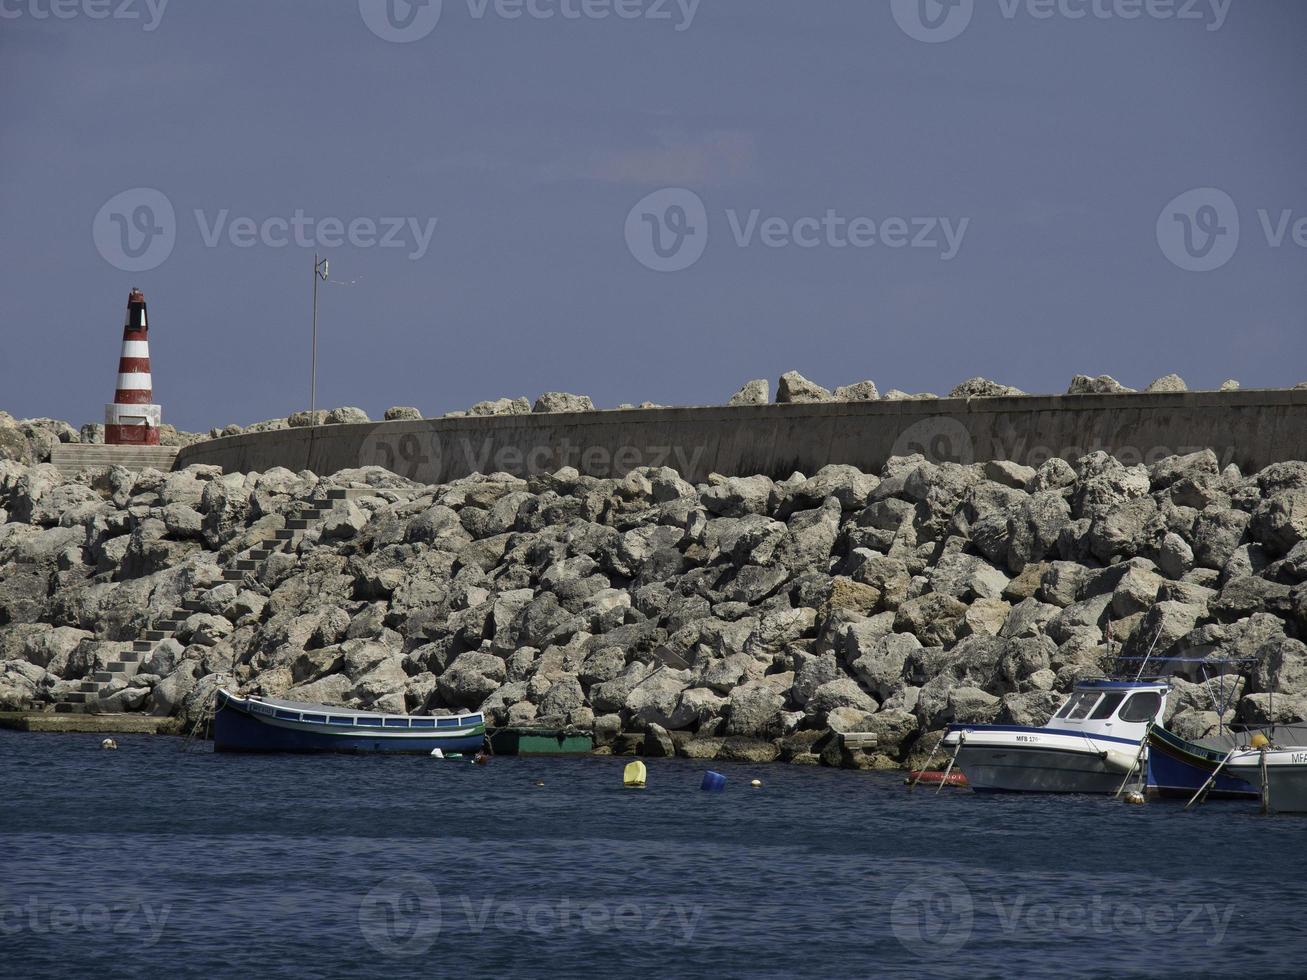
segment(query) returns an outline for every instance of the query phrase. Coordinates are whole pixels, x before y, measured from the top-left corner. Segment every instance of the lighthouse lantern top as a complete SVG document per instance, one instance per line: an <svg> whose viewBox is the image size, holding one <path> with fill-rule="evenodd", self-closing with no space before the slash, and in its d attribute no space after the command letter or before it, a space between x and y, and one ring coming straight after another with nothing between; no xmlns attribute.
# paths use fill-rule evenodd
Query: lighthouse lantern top
<svg viewBox="0 0 1307 980"><path fill-rule="evenodd" d="M129 331L139 331L147 329L147 319L145 298L142 292L138 289L133 288L129 294L129 298L126 315L125 328Z"/></svg>

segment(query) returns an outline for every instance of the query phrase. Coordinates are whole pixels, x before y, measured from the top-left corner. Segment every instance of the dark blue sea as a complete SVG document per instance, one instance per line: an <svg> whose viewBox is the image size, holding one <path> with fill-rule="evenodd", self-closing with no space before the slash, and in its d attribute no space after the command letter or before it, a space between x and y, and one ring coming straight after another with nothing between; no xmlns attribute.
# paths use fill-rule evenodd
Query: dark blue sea
<svg viewBox="0 0 1307 980"><path fill-rule="evenodd" d="M1131 806L1099 798L980 796L959 790L905 792L901 776L785 766L716 765L729 779L723 794L700 793L701 762L650 760L647 790L622 789L622 759L495 759L488 767L417 757L253 757L181 752L178 739L122 735L117 752L101 751L98 736L0 733L0 975L7 977L662 977L958 977L1307 976L1307 818L1261 816L1251 804L1212 802L1188 814L1176 803Z"/></svg>

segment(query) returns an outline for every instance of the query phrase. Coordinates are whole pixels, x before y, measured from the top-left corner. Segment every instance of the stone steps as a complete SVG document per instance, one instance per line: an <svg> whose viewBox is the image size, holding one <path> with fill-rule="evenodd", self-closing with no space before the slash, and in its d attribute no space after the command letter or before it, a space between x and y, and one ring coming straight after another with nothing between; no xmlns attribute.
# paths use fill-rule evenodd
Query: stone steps
<svg viewBox="0 0 1307 980"><path fill-rule="evenodd" d="M181 600L180 608L172 610L167 617L153 622L140 639L134 640L130 649L82 682L79 689L65 692L54 706L56 711L80 713L95 709L105 685L116 679L125 679L134 676L157 643L172 637L188 616L205 610L197 595L217 583L196 584L192 593ZM306 500L295 516L287 519L285 528L276 530L273 537L265 539L236 558L222 572L221 582L242 583L248 574L257 572L265 561L288 544L292 545L315 523L334 510L338 501L376 495L369 489L351 488L328 491L327 500ZM107 465L124 465L116 451L120 448L138 450L142 447L107 447L111 452L96 454L78 453L78 460L115 459ZM165 447L174 456L176 449ZM83 448L102 449L106 447L93 446ZM85 463L72 471L86 467Z"/></svg>
<svg viewBox="0 0 1307 980"><path fill-rule="evenodd" d="M172 469L180 447L148 446L121 446L98 444L62 443L52 448L50 461L64 476L69 477L84 469L107 469L116 465L135 470L153 468L166 472Z"/></svg>

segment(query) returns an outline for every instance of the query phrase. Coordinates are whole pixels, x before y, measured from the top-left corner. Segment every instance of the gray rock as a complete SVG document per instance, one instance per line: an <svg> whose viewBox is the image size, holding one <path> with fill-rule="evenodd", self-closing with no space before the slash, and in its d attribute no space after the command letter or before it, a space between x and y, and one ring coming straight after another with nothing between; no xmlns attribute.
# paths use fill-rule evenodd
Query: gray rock
<svg viewBox="0 0 1307 980"><path fill-rule="evenodd" d="M728 401L728 406L762 405L770 402L770 385L766 379L755 379L745 383Z"/></svg>
<svg viewBox="0 0 1307 980"><path fill-rule="evenodd" d="M820 686L814 691L805 708L805 713L812 718L820 725L825 725L831 712L841 708L853 708L865 713L873 713L878 709L875 700L864 691L852 679L845 677L830 681Z"/></svg>
<svg viewBox="0 0 1307 980"><path fill-rule="evenodd" d="M778 383L776 403L814 403L831 401L833 396L829 390L808 380L796 371L791 371L782 375Z"/></svg>
<svg viewBox="0 0 1307 980"><path fill-rule="evenodd" d="M726 735L769 736L775 732L778 716L784 705L784 697L763 682L754 682L739 686L732 691L729 700L729 711L726 727Z"/></svg>
<svg viewBox="0 0 1307 980"><path fill-rule="evenodd" d="M423 416L420 410L414 407L402 406L393 406L386 409L383 416L385 421L412 421L421 420Z"/></svg>
<svg viewBox="0 0 1307 980"><path fill-rule="evenodd" d="M1184 392L1188 390L1184 380L1178 375L1173 373L1157 378L1146 387L1146 392Z"/></svg>
<svg viewBox="0 0 1307 980"><path fill-rule="evenodd" d="M897 632L912 633L925 646L948 645L955 640L967 607L963 602L949 595L931 593L904 601L897 609L894 627Z"/></svg>
<svg viewBox="0 0 1307 980"><path fill-rule="evenodd" d="M974 377L963 382L953 388L949 397L958 398L985 397L1001 397L1023 395L1023 391L1016 387L1005 385L980 377Z"/></svg>
<svg viewBox="0 0 1307 980"><path fill-rule="evenodd" d="M1132 392L1135 390L1122 385L1109 375L1101 375L1094 377L1079 374L1074 376L1067 392L1070 395L1123 393Z"/></svg>
<svg viewBox="0 0 1307 980"><path fill-rule="evenodd" d="M533 413L555 413L588 412L595 410L595 406L588 396L578 395L562 392L546 392L537 399L532 409Z"/></svg>
<svg viewBox="0 0 1307 980"><path fill-rule="evenodd" d="M475 416L518 415L524 415L532 413L532 406L529 400L523 397L513 399L503 398L479 402L473 405L468 411L468 415ZM541 411L570 411L593 410L592 403L589 408L547 409L541 409Z"/></svg>
<svg viewBox="0 0 1307 980"><path fill-rule="evenodd" d="M878 400L879 394L876 385L870 379L843 386L838 386L833 393L833 401L871 401Z"/></svg>
<svg viewBox="0 0 1307 980"><path fill-rule="evenodd" d="M327 412L325 419L326 424L340 424L365 423L370 421L369 415L360 408L349 406L345 406L332 409Z"/></svg>
<svg viewBox="0 0 1307 980"><path fill-rule="evenodd" d="M977 556L958 553L941 557L927 575L932 591L952 596L965 602L980 598L1001 598L1010 581L1009 577Z"/></svg>
<svg viewBox="0 0 1307 980"><path fill-rule="evenodd" d="M986 479L1008 487L1019 489L1026 489L1035 480L1037 472L1034 468L1010 461L1000 460L991 460L984 463Z"/></svg>

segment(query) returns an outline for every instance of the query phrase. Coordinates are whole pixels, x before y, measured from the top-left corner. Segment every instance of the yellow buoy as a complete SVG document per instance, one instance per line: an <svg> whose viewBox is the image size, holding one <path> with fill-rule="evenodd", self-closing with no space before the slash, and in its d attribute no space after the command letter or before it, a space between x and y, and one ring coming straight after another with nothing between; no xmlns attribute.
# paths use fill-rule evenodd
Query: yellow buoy
<svg viewBox="0 0 1307 980"><path fill-rule="evenodd" d="M762 788L762 783L760 779L753 779L750 785L754 788Z"/></svg>
<svg viewBox="0 0 1307 980"><path fill-rule="evenodd" d="M1259 732L1253 735L1250 743L1252 748L1259 749L1269 746L1269 741L1263 733Z"/></svg>
<svg viewBox="0 0 1307 980"><path fill-rule="evenodd" d="M1139 805L1145 803L1145 798L1142 792L1136 791L1130 791L1124 795L1124 801L1129 804Z"/></svg>
<svg viewBox="0 0 1307 980"><path fill-rule="evenodd" d="M646 788L646 765L640 761L633 761L625 766L623 777L624 786L628 788Z"/></svg>

